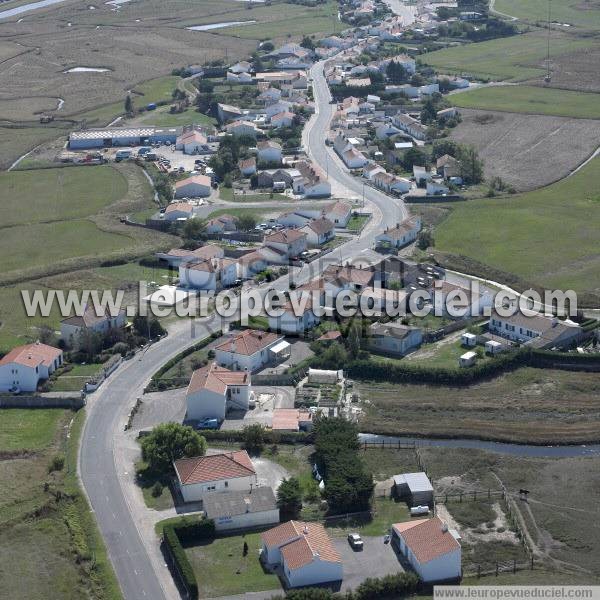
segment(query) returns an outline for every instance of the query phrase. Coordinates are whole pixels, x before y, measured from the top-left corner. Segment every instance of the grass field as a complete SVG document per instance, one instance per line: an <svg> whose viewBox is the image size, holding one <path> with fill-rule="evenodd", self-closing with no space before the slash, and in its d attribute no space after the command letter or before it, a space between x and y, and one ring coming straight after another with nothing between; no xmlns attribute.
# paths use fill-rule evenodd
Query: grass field
<svg viewBox="0 0 600 600"><path fill-rule="evenodd" d="M83 386L91 377L99 372L103 364L75 364L72 369L59 376L52 386L52 391L77 391L81 390Z"/></svg>
<svg viewBox="0 0 600 600"><path fill-rule="evenodd" d="M71 600L86 598L93 600L119 600L120 592L89 508L80 491L76 471L77 446L84 414L60 409L1 409L0 414L0 452L20 449L34 453L24 457L0 459L0 486L3 492L0 498L0 580L2 584L1 596L13 600L43 600L50 597ZM52 457L59 453L65 457L64 468L50 473L48 467ZM35 576L32 577L32 565L35 565ZM71 436L67 437L69 423Z"/></svg>
<svg viewBox="0 0 600 600"><path fill-rule="evenodd" d="M52 409L39 409L35 410L21 409L3 409L0 415L0 450L8 451L23 450L39 450L47 447L54 439L59 421L64 414L64 411Z"/></svg>
<svg viewBox="0 0 600 600"><path fill-rule="evenodd" d="M449 337L433 343L425 344L419 349L405 357L403 360L409 363L430 367L452 369L459 369L459 357L463 355L467 350L461 343L458 338L460 334L453 334ZM484 355L477 358L477 364L481 364L493 360L490 356Z"/></svg>
<svg viewBox="0 0 600 600"><path fill-rule="evenodd" d="M7 169L18 158L35 147L39 145L59 137L67 133L67 129L60 127L18 127L13 128L5 127L0 127L0 169Z"/></svg>
<svg viewBox="0 0 600 600"><path fill-rule="evenodd" d="M543 77L545 70L543 63L547 50L547 36L542 32L537 31L516 36L460 46L433 52L420 56L421 61L443 72L454 74L466 74L485 79L522 81L528 79ZM552 52L554 58L577 50L594 46L594 41L587 39L582 39L556 34L552 41Z"/></svg>
<svg viewBox="0 0 600 600"><path fill-rule="evenodd" d="M600 182L600 159L596 158L574 176L542 189L511 197L468 202L453 207L447 218L434 231L436 250L469 257L479 262L516 275L527 281L550 288L567 289L598 294L600 290L600 255L598 251L598 228L600 224L600 204L598 193ZM469 235L464 234L469 227Z"/></svg>
<svg viewBox="0 0 600 600"><path fill-rule="evenodd" d="M497 86L477 89L451 96L451 102L456 106L467 108L533 114L560 116L576 118L600 119L600 94L531 86L519 85L517 86Z"/></svg>
<svg viewBox="0 0 600 600"><path fill-rule="evenodd" d="M361 398L370 402L364 406L366 412L361 422L361 430L393 435L414 435L456 437L477 437L515 442L554 443L559 440L563 443L582 443L593 440L599 441L600 382L597 375L545 369L522 368L493 379L458 390L452 387L423 385L397 385L381 383L362 382L359 387Z"/></svg>
<svg viewBox="0 0 600 600"><path fill-rule="evenodd" d="M591 2L578 2L574 0L566 0L559 2L552 2L551 7L550 19L555 22L577 26L586 29L600 29L600 4ZM548 0L496 0L494 7L497 11L516 17L521 20L533 23L540 22L546 22L548 18Z"/></svg>
<svg viewBox="0 0 600 600"><path fill-rule="evenodd" d="M204 126L214 126L217 120L191 108L186 109L181 113L172 114L169 112L170 106L159 107L153 111L148 111L136 117L132 122L147 125L151 125L161 127L175 127L193 124Z"/></svg>
<svg viewBox="0 0 600 600"><path fill-rule="evenodd" d="M222 30L213 30L217 33L222 32L229 36L248 39L256 39L281 38L319 33L339 32L346 27L338 20L337 15L338 8L336 3L330 0L323 4L312 7L290 4L280 4L269 7L262 7L249 11L245 11L239 20L256 20L257 24L248 24L236 27L228 27ZM235 20L232 16L228 14L228 20Z"/></svg>
<svg viewBox="0 0 600 600"><path fill-rule="evenodd" d="M258 552L262 545L259 533L250 533L245 535L218 538L203 544L187 548L186 552L197 576L200 598L207 598L267 590L275 590L280 588L277 576L264 571L259 561ZM248 544L248 553L246 557L242 556L244 541Z"/></svg>
<svg viewBox="0 0 600 600"><path fill-rule="evenodd" d="M94 167L77 167L50 169L39 171L8 172L0 174L0 228L7 228L16 225L43 223L83 218L94 214L123 197L127 191L127 181L123 175L108 165Z"/></svg>

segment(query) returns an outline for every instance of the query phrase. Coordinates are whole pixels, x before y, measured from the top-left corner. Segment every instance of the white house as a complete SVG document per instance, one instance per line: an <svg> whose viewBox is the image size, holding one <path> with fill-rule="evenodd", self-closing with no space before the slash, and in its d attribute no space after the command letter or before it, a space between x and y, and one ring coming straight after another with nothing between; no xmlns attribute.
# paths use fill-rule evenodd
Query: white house
<svg viewBox="0 0 600 600"><path fill-rule="evenodd" d="M369 345L371 349L384 353L398 355L404 355L420 346L423 340L423 337L421 329L404 325L398 322L392 322L384 323L374 322L369 328Z"/></svg>
<svg viewBox="0 0 600 600"><path fill-rule="evenodd" d="M280 516L276 498L272 488L265 486L245 490L224 492L217 494L204 494L203 499L203 508L207 518L214 521L216 531L240 530L274 525L280 522Z"/></svg>
<svg viewBox="0 0 600 600"><path fill-rule="evenodd" d="M253 79L251 74L243 72L238 74L228 71L226 75L226 79L229 83L233 83L244 84L253 83Z"/></svg>
<svg viewBox="0 0 600 600"><path fill-rule="evenodd" d="M255 157L251 157L246 159L240 159L238 162L238 167L241 173L245 177L249 177L257 172L257 168L256 161Z"/></svg>
<svg viewBox="0 0 600 600"><path fill-rule="evenodd" d="M311 217L305 216L297 211L290 212L282 213L277 219L277 223L285 227L290 228L300 228L305 226L311 219Z"/></svg>
<svg viewBox="0 0 600 600"><path fill-rule="evenodd" d="M306 522L290 521L280 525L261 534L262 544L261 560L271 569L280 568L281 572L287 583L287 587L313 586L325 583L341 581L343 577L343 567L340 554L335 547L322 524L314 522Z"/></svg>
<svg viewBox="0 0 600 600"><path fill-rule="evenodd" d="M39 381L46 380L63 362L63 351L48 345L38 342L14 348L0 360L0 391L4 392L14 390L24 392L36 392Z"/></svg>
<svg viewBox="0 0 600 600"><path fill-rule="evenodd" d="M387 243L396 248L400 248L415 241L421 228L421 221L419 217L410 217L399 223L395 226L391 228L387 228L383 233L376 236L376 243Z"/></svg>
<svg viewBox="0 0 600 600"><path fill-rule="evenodd" d="M327 218L321 217L322 218L315 219L306 224L301 230L306 233L308 246L319 247L331 240L335 237L335 228L333 223Z"/></svg>
<svg viewBox="0 0 600 600"><path fill-rule="evenodd" d="M294 177L292 185L295 193L302 194L307 198L319 198L331 196L331 186L324 173L320 168L313 163L305 160L300 160L295 163L295 167L300 175Z"/></svg>
<svg viewBox="0 0 600 600"><path fill-rule="evenodd" d="M193 217L195 212L194 206L186 202L171 202L166 208L162 216L163 219L170 222L180 220L186 220Z"/></svg>
<svg viewBox="0 0 600 600"><path fill-rule="evenodd" d="M491 293L487 289L481 290L478 283L474 283L469 287L455 283L451 283L445 280L437 280L432 291L433 293L432 303L437 314L449 314L449 307L458 312L464 313L464 315L452 315L455 316L464 316L468 317L481 315L485 309L490 308L493 304L493 298Z"/></svg>
<svg viewBox="0 0 600 600"><path fill-rule="evenodd" d="M254 372L268 364L289 356L289 346L282 337L274 333L251 329L247 329L233 335L215 347L215 360L221 366L226 367L232 370ZM284 342L285 346L280 343Z"/></svg>
<svg viewBox="0 0 600 600"><path fill-rule="evenodd" d="M226 126L225 130L230 134L237 137L246 136L252 137L256 138L258 134L262 134L262 130L254 123L250 121L242 120L236 120Z"/></svg>
<svg viewBox="0 0 600 600"><path fill-rule="evenodd" d="M313 311L311 299L307 297L306 302L299 301L298 306L294 307L290 301L283 307L281 316L275 316L269 315L268 318L269 329L285 333L298 335L315 327L320 321Z"/></svg>
<svg viewBox="0 0 600 600"><path fill-rule="evenodd" d="M264 111L269 119L280 113L291 111L292 103L286 100L280 100L276 102L271 104L266 107Z"/></svg>
<svg viewBox="0 0 600 600"><path fill-rule="evenodd" d="M292 229L284 229L265 236L263 242L265 246L276 249L283 253L288 257L296 257L307 249L307 236L305 232Z"/></svg>
<svg viewBox="0 0 600 600"><path fill-rule="evenodd" d="M294 117L294 113L288 111L284 111L279 113L272 116L270 120L271 125L276 128L283 127L291 127L293 123Z"/></svg>
<svg viewBox="0 0 600 600"><path fill-rule="evenodd" d="M265 140L257 143L257 158L259 162L280 164L282 159L282 146L278 143L272 140Z"/></svg>
<svg viewBox="0 0 600 600"><path fill-rule="evenodd" d="M369 180L373 180L374 176L379 173L385 173L385 168L378 164L373 162L369 162L363 166L363 177Z"/></svg>
<svg viewBox="0 0 600 600"><path fill-rule="evenodd" d="M185 502L195 502L202 501L206 496L220 492L241 491L248 492L254 488L258 487L258 479L252 461L245 450L241 450L227 453L180 459L173 462L178 481L178 484Z"/></svg>
<svg viewBox="0 0 600 600"><path fill-rule="evenodd" d="M175 198L181 198L188 197L192 198L201 197L208 197L211 193L211 178L205 175L198 174L176 182L175 185Z"/></svg>
<svg viewBox="0 0 600 600"><path fill-rule="evenodd" d="M218 366L215 361L193 372L186 394L187 415L186 420L202 420L208 418L213 418L222 421L225 417L227 410L248 410L250 400L252 396L250 373L245 371L232 371L226 368Z"/></svg>
<svg viewBox="0 0 600 600"><path fill-rule="evenodd" d="M444 184L442 180L433 178L426 182L426 191L427 195L445 195L449 193L449 188Z"/></svg>
<svg viewBox="0 0 600 600"><path fill-rule="evenodd" d="M208 220L205 226L206 233L211 234L221 234L225 232L234 231L237 229L237 218L228 214L223 214Z"/></svg>
<svg viewBox="0 0 600 600"><path fill-rule="evenodd" d="M562 321L556 318L546 316L540 313L528 316L520 312L504 317L493 311L488 327L489 331L510 340L531 345L543 349L556 347L560 348L567 347L575 342L583 332L583 328L571 321Z"/></svg>
<svg viewBox="0 0 600 600"><path fill-rule="evenodd" d="M425 140L427 137L427 128L418 121L409 115L404 113L398 113L392 117L392 123L397 127L409 135L418 140Z"/></svg>
<svg viewBox="0 0 600 600"><path fill-rule="evenodd" d="M215 290L234 285L237 278L237 265L236 261L228 258L213 258L208 260L184 262L179 265L179 280L180 286L203 290Z"/></svg>
<svg viewBox="0 0 600 600"><path fill-rule="evenodd" d="M183 133L176 139L176 149L181 150L186 154L205 154L211 152L206 136L201 131L195 130L190 130L190 131Z"/></svg>
<svg viewBox="0 0 600 600"><path fill-rule="evenodd" d="M255 250L241 256L238 260L238 276L243 279L249 279L267 268L269 264L267 257L262 252L262 250Z"/></svg>
<svg viewBox="0 0 600 600"><path fill-rule="evenodd" d="M249 61L240 61L229 68L230 72L237 74L250 72L252 65Z"/></svg>
<svg viewBox="0 0 600 600"><path fill-rule="evenodd" d="M392 541L398 549L408 561L423 582L428 583L455 582L461 579L461 546L453 534L448 528L447 524L437 517L429 519L417 519L392 525Z"/></svg>
<svg viewBox="0 0 600 600"><path fill-rule="evenodd" d="M74 315L61 321L60 330L60 337L69 347L78 348L80 344L82 336L86 333L95 333L104 334L110 330L124 327L126 323L125 311L122 311L117 315L113 317L105 307L99 315L97 313L92 303L86 305L82 316Z"/></svg>
<svg viewBox="0 0 600 600"><path fill-rule="evenodd" d="M337 201L324 208L322 212L325 217L333 223L336 227L345 228L352 215L352 208L349 203L341 201Z"/></svg>
<svg viewBox="0 0 600 600"><path fill-rule="evenodd" d="M345 164L349 169L359 169L363 167L368 161L366 157L359 151L355 148L350 148L342 153L341 157Z"/></svg>

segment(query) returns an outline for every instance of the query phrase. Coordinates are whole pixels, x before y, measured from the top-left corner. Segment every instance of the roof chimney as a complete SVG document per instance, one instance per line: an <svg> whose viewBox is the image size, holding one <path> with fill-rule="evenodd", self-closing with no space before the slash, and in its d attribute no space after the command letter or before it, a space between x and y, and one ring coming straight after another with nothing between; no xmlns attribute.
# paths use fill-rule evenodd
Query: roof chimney
<svg viewBox="0 0 600 600"><path fill-rule="evenodd" d="M306 535L308 535L308 528L306 522L303 527L303 533Z"/></svg>
<svg viewBox="0 0 600 600"><path fill-rule="evenodd" d="M442 526L441 529L443 533L444 533L448 532L448 525L446 521L442 522Z"/></svg>

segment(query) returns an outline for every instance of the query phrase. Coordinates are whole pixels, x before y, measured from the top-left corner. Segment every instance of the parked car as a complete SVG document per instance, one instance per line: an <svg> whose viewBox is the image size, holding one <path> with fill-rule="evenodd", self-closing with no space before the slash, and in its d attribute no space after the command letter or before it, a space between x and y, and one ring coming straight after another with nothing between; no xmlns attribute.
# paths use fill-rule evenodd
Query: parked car
<svg viewBox="0 0 600 600"><path fill-rule="evenodd" d="M362 550L363 548L363 541L361 537L358 533L352 533L348 534L348 541L351 547L356 550Z"/></svg>
<svg viewBox="0 0 600 600"><path fill-rule="evenodd" d="M196 427L198 429L218 429L219 427L219 423L218 419L214 418L207 418L201 421L200 421Z"/></svg>

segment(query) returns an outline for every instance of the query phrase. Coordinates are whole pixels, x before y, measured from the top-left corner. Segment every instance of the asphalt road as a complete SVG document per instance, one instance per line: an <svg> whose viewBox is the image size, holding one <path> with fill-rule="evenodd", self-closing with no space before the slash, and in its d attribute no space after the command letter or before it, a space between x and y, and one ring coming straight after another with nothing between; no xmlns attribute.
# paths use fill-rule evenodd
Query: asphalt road
<svg viewBox="0 0 600 600"><path fill-rule="evenodd" d="M145 547L126 500L122 486L126 474L118 471L114 449L114 436L124 428L129 412L153 373L163 364L182 350L210 333L221 329L221 319L209 318L201 321L181 320L169 331L169 335L123 365L93 394L89 396L86 425L82 435L79 460L79 471L83 486L93 510L124 596L126 600L161 600L174 598L173 586L161 581L164 571ZM384 224L392 224L408 215L403 203L366 186L346 172L339 160L325 144L325 137L333 111L328 88L322 72L323 64L319 62L312 70L317 113L306 125L303 137L308 152L314 161L327 170L329 179L339 188L343 188L360 199L363 194L368 204L372 203L373 217L358 239L353 238L330 254L325 261L316 261L304 267L291 270L290 275L260 288L265 291L276 284L279 289L286 289L291 278L296 284L305 282L319 273L330 263L338 263L358 256L373 245L375 236L383 229Z"/></svg>

